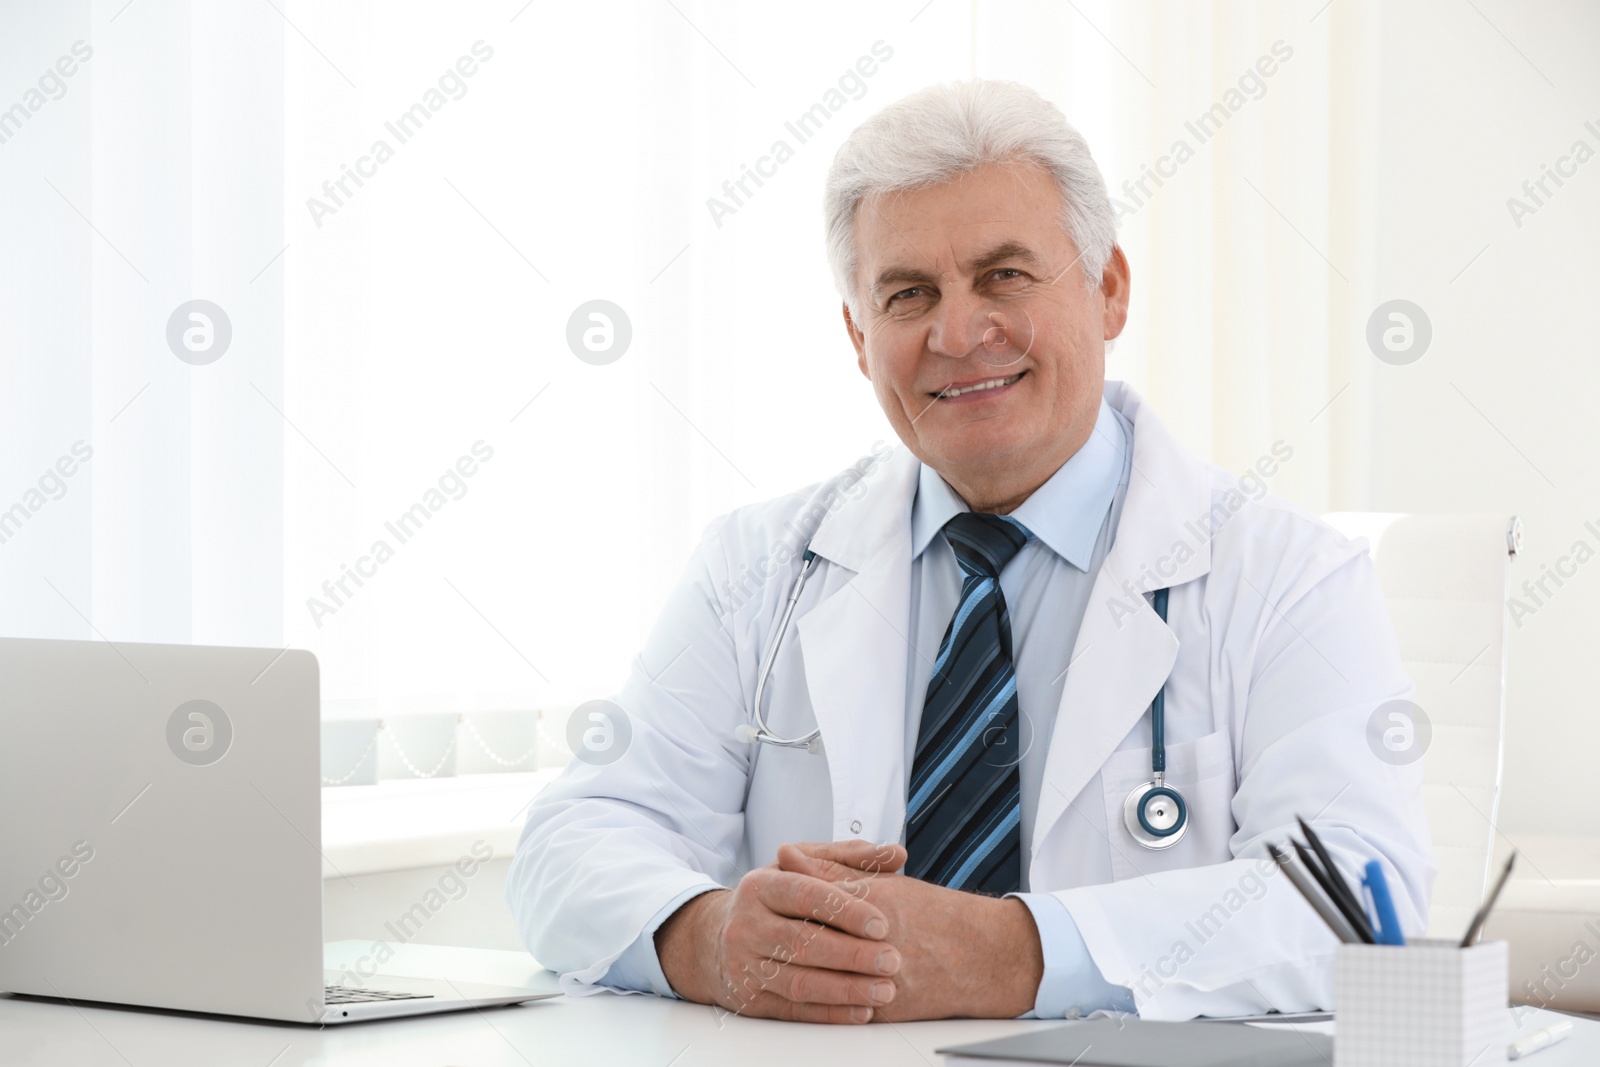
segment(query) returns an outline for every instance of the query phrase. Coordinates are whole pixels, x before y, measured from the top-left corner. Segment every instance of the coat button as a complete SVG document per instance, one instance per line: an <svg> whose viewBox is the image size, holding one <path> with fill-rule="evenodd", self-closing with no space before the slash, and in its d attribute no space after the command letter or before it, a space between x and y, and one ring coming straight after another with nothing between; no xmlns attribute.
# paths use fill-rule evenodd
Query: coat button
<svg viewBox="0 0 1600 1067"><path fill-rule="evenodd" d="M862 823L858 820L851 821L850 828L851 832L859 834L862 829Z"/></svg>

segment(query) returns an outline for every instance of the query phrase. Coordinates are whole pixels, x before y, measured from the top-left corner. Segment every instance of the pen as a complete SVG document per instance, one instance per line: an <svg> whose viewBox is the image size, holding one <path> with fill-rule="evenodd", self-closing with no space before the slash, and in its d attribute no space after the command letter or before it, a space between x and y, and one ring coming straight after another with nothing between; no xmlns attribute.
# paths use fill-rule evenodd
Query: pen
<svg viewBox="0 0 1600 1067"><path fill-rule="evenodd" d="M1306 874L1293 865L1291 859L1275 846L1269 843L1267 847L1272 858L1295 887L1342 943L1361 943L1361 938L1341 912L1329 901Z"/></svg>
<svg viewBox="0 0 1600 1067"><path fill-rule="evenodd" d="M1340 873L1330 854L1317 835L1303 818L1297 816L1297 820L1308 844L1324 867L1326 873L1334 884L1331 891L1335 892L1345 907L1346 913L1365 920L1364 910L1355 892L1350 889Z"/></svg>
<svg viewBox="0 0 1600 1067"><path fill-rule="evenodd" d="M1403 946L1405 942L1392 901L1380 861L1373 859L1366 865L1363 883L1371 897L1376 920L1374 932L1380 944Z"/></svg>
<svg viewBox="0 0 1600 1067"><path fill-rule="evenodd" d="M1332 882L1305 845L1291 839L1291 843L1301 862L1333 904L1343 915L1356 932L1360 941L1369 944L1376 942L1364 910L1351 906L1340 896Z"/></svg>
<svg viewBox="0 0 1600 1067"><path fill-rule="evenodd" d="M1460 944L1462 948L1469 947L1475 942L1487 920L1488 916L1510 876L1517 852L1513 851L1495 885L1474 917Z"/></svg>
<svg viewBox="0 0 1600 1067"><path fill-rule="evenodd" d="M1507 1050L1507 1059L1516 1060L1551 1046L1563 1040L1571 1034L1574 1024L1569 1020L1562 1020L1511 1043Z"/></svg>

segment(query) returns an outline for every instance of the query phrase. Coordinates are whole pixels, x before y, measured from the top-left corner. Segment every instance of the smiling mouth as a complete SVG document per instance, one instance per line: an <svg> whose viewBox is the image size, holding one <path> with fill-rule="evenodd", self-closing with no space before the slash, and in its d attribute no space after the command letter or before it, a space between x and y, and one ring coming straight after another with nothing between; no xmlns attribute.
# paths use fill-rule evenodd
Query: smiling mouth
<svg viewBox="0 0 1600 1067"><path fill-rule="evenodd" d="M1025 371L1009 376L990 379L958 387L948 387L932 395L939 399L953 399L969 395L1001 389L1017 382L1025 375Z"/></svg>

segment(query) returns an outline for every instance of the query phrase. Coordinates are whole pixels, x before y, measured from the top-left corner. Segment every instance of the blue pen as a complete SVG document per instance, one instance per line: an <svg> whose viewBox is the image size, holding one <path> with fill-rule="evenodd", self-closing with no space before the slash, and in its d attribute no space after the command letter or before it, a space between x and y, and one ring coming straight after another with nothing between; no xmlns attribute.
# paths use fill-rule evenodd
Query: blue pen
<svg viewBox="0 0 1600 1067"><path fill-rule="evenodd" d="M1377 944L1404 946L1405 942L1381 865L1376 859L1367 863L1362 883L1370 896L1375 917L1373 925Z"/></svg>

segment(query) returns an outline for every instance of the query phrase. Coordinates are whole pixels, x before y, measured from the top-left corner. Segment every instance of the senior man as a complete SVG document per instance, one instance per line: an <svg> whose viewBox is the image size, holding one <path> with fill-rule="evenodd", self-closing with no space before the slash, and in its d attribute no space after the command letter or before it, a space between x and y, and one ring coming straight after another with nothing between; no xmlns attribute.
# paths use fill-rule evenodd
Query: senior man
<svg viewBox="0 0 1600 1067"><path fill-rule="evenodd" d="M528 948L574 991L629 990L688 998L752 1015L837 1023L967 1016L1069 1016L1107 1008L1166 1019L1329 1007L1334 937L1265 856L1307 817L1347 873L1374 858L1383 864L1405 933L1422 933L1434 867L1420 800L1420 768L1377 760L1364 739L1370 717L1410 692L1367 549L1267 493L1261 477L1293 453L1282 441L1241 479L1188 454L1129 386L1104 380L1105 345L1124 329L1131 283L1102 178L1082 139L1053 106L1019 84L979 81L929 88L888 107L856 129L835 157L825 192L828 252L857 360L905 449L871 456L828 482L733 512L711 526L612 708L629 740L606 759L579 759L533 803L507 889Z"/></svg>

